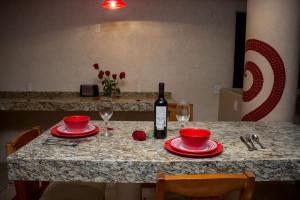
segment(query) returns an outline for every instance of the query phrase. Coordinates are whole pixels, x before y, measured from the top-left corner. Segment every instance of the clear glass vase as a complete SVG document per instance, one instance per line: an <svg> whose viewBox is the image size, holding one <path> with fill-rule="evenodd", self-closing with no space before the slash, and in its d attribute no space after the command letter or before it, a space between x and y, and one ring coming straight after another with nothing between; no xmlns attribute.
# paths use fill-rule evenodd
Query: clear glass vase
<svg viewBox="0 0 300 200"><path fill-rule="evenodd" d="M108 88L104 89L103 87L103 96L110 97L119 97L121 96L121 92L119 88Z"/></svg>

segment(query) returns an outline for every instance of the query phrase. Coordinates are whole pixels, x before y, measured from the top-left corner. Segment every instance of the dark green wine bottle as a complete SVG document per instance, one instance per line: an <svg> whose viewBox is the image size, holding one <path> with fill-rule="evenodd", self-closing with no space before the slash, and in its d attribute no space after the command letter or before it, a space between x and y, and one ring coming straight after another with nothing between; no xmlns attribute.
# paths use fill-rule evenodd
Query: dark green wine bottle
<svg viewBox="0 0 300 200"><path fill-rule="evenodd" d="M159 93L158 98L155 102L154 107L154 130L154 137L157 139L162 139L166 138L167 134L167 112L168 104L165 98L164 97L164 83L159 83Z"/></svg>

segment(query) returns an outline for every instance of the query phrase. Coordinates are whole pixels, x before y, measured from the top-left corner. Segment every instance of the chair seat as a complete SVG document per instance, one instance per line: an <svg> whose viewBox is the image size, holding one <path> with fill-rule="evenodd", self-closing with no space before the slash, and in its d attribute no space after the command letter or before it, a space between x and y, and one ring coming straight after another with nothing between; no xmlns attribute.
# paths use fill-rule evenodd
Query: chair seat
<svg viewBox="0 0 300 200"><path fill-rule="evenodd" d="M40 200L80 200L84 199L95 200L104 200L105 188L105 184L103 183L92 183L72 182L53 182L46 188L41 197Z"/></svg>

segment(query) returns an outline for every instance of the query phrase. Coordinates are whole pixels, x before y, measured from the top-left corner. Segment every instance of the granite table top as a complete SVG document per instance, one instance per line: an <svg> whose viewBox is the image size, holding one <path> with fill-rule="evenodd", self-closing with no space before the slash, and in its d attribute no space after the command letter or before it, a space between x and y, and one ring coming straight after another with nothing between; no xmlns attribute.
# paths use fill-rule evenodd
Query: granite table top
<svg viewBox="0 0 300 200"><path fill-rule="evenodd" d="M67 111L96 111L96 105L101 97L80 97L78 92L0 92L0 111ZM154 103L157 98L157 93L153 92L123 92L121 97L113 98L113 107L114 111L153 111ZM166 93L166 97L169 102L173 102L171 97L171 93Z"/></svg>
<svg viewBox="0 0 300 200"><path fill-rule="evenodd" d="M238 173L248 169L256 175L256 181L291 181L300 180L300 127L287 122L189 122L187 126L209 128L212 132L212 138L221 142L224 147L224 151L216 157L202 158L191 158L178 156L170 153L164 149L163 144L165 140L148 139L144 141L136 141L131 138L132 131L141 129L149 133L153 130L153 122L145 122L113 121L109 123L113 130L113 137L103 137L101 132L96 135L80 141L76 147L69 146L49 145L43 144L47 138L53 138L48 130L15 153L8 157L9 180L33 180L101 182L148 183L155 182L155 176L158 171L162 171L168 174L176 174L185 173L189 174L202 173ZM260 135L261 141L267 148L254 151L249 151L241 141L238 136L253 133ZM168 138L176 137L178 133L174 129L178 125L174 122L169 122ZM93 121L93 123L103 127L103 121ZM65 138L64 142L68 142Z"/></svg>

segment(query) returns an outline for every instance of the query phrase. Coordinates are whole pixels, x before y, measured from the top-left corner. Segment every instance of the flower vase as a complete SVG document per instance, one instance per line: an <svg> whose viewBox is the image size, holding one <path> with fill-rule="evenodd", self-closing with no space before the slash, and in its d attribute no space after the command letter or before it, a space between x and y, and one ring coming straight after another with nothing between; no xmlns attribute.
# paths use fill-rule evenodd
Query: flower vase
<svg viewBox="0 0 300 200"><path fill-rule="evenodd" d="M103 88L103 96L112 97L112 98L115 97L119 97L121 96L121 92L119 88Z"/></svg>
<svg viewBox="0 0 300 200"><path fill-rule="evenodd" d="M116 93L116 97L121 97L121 92L119 88L116 88L115 93Z"/></svg>
<svg viewBox="0 0 300 200"><path fill-rule="evenodd" d="M119 88L116 88L112 89L111 93L111 97L120 97L121 96L121 92Z"/></svg>
<svg viewBox="0 0 300 200"><path fill-rule="evenodd" d="M112 93L112 89L110 88L103 88L103 96L107 97L111 97Z"/></svg>

